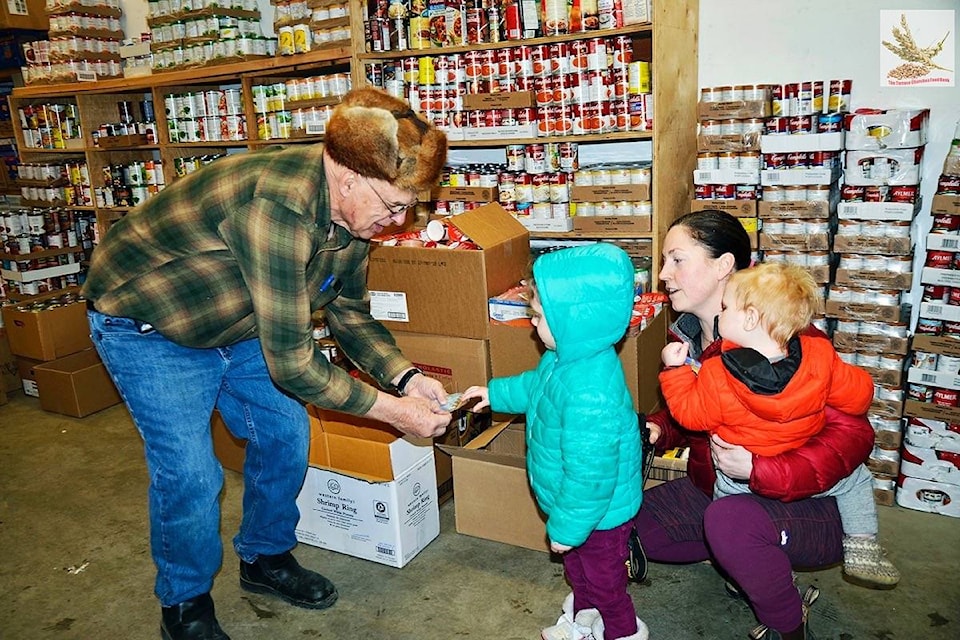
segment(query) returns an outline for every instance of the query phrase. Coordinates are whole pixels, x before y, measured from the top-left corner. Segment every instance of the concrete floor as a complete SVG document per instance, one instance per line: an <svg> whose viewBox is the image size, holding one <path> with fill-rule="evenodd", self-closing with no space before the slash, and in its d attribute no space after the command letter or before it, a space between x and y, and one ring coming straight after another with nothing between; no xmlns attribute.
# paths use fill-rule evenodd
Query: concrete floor
<svg viewBox="0 0 960 640"><path fill-rule="evenodd" d="M140 441L122 405L80 420L41 411L37 400L16 392L0 411L0 528L0 638L12 640L53 639L147 639L159 637L159 607L152 593L154 572L148 549L145 472ZM303 545L295 552L302 564L325 573L338 584L341 599L332 609L321 612L302 610L239 589L237 560L229 543L239 521L240 476L228 471L223 506L225 561L213 592L220 621L233 640L356 640L538 639L539 629L555 620L566 591L560 564L541 553L456 534L452 502L441 507L441 535L403 569L396 569ZM802 582L815 584L823 591L812 612L812 626L819 640L954 640L960 636L960 520L893 507L880 507L881 532L890 555L904 575L899 588L886 592L864 590L841 581L839 567L802 574ZM708 563L689 566L652 565L647 584L630 586L635 604L655 639L745 639L755 620L746 604L726 597L721 580Z"/></svg>

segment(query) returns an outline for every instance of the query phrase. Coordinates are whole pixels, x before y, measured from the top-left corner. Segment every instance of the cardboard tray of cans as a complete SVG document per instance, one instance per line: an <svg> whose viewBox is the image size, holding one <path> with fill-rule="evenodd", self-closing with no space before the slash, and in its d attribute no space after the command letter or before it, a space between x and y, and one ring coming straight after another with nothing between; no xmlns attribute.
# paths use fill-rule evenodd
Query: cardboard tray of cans
<svg viewBox="0 0 960 640"><path fill-rule="evenodd" d="M736 119L765 118L772 115L770 100L731 100L733 101L709 102L698 102L698 120L721 119Z"/></svg>
<svg viewBox="0 0 960 640"><path fill-rule="evenodd" d="M757 203L758 216L762 218L825 218L829 216L831 211L835 209L835 204L825 200L815 201L796 201L761 201Z"/></svg>
<svg viewBox="0 0 960 640"><path fill-rule="evenodd" d="M854 334L836 330L833 335L833 342L836 347L858 350L871 351L876 351L884 353L905 355L910 349L910 337L899 337L887 335L861 334ZM960 347L960 340L957 345Z"/></svg>
<svg viewBox="0 0 960 640"><path fill-rule="evenodd" d="M747 132L740 134L722 134L718 135L700 134L697 138L697 150L701 152L716 152L731 151L735 152L750 151L760 151L760 134L757 132Z"/></svg>
<svg viewBox="0 0 960 640"><path fill-rule="evenodd" d="M438 187L433 190L431 195L433 200L461 201L468 202L493 202L498 200L498 187L483 187L459 186L457 187Z"/></svg>
<svg viewBox="0 0 960 640"><path fill-rule="evenodd" d="M760 185L767 186L816 185L829 185L839 180L841 173L840 167L823 167L821 168L789 169L763 169L760 173Z"/></svg>
<svg viewBox="0 0 960 640"><path fill-rule="evenodd" d="M912 285L912 272L900 273L889 271L876 271L850 270L839 268L836 272L836 284L858 287L882 289L888 289L909 290Z"/></svg>
<svg viewBox="0 0 960 640"><path fill-rule="evenodd" d="M947 269L931 267L923 267L921 275L921 283L926 284L956 287L960 287L960 270L954 269Z"/></svg>
<svg viewBox="0 0 960 640"><path fill-rule="evenodd" d="M840 253L852 253L876 255L908 255L912 253L914 241L912 237L871 237L860 235L854 236L838 235L834 235L833 251ZM954 242L960 242L960 236L954 236Z"/></svg>
<svg viewBox="0 0 960 640"><path fill-rule="evenodd" d="M960 338L949 336L941 336L918 334L913 337L912 348L917 351L940 354L951 356L960 356ZM923 314L924 305L929 303L922 303L921 308L921 318ZM956 305L943 305L947 308L953 309Z"/></svg>
<svg viewBox="0 0 960 640"><path fill-rule="evenodd" d="M824 251L829 250L829 234L820 233L807 235L777 234L769 234L761 231L759 241L761 250L809 251Z"/></svg>
<svg viewBox="0 0 960 640"><path fill-rule="evenodd" d="M115 148L137 146L150 144L148 138L145 134L132 134L130 135L122 135L102 136L97 139L97 146L101 148Z"/></svg>
<svg viewBox="0 0 960 640"><path fill-rule="evenodd" d="M828 299L825 302L825 316L852 320L875 321L904 321L910 317L911 306L907 304L889 305L879 306L874 303L847 302Z"/></svg>
<svg viewBox="0 0 960 640"><path fill-rule="evenodd" d="M755 185L760 183L760 177L757 171L733 169L699 169L694 171L693 184L744 184Z"/></svg>
<svg viewBox="0 0 960 640"><path fill-rule="evenodd" d="M903 411L904 415L909 416L926 419L938 420L950 423L956 423L960 422L960 408L940 405L908 398L905 402Z"/></svg>
<svg viewBox="0 0 960 640"><path fill-rule="evenodd" d="M868 413L877 416L887 418L900 418L904 413L904 404L903 400L890 400L875 398L871 404Z"/></svg>
<svg viewBox="0 0 960 640"><path fill-rule="evenodd" d="M758 216L758 205L764 204L755 200L733 200L699 199L697 200L692 200L690 210L692 212L712 209L726 212L735 217L740 217L753 218Z"/></svg>
<svg viewBox="0 0 960 640"><path fill-rule="evenodd" d="M933 196L931 207L931 213L960 214L960 195L938 194Z"/></svg>

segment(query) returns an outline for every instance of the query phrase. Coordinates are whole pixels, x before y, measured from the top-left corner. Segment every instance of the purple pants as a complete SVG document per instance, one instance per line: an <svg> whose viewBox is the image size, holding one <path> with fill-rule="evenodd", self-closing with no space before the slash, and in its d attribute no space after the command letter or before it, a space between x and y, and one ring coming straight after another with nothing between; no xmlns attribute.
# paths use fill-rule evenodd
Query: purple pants
<svg viewBox="0 0 960 640"><path fill-rule="evenodd" d="M597 608L604 622L604 637L610 639L625 638L637 632L635 608L627 590L628 579L625 567L628 537L634 522L629 521L613 529L607 530L595 530L582 545L571 550L563 555L565 573L574 593L574 613L584 609Z"/></svg>
<svg viewBox="0 0 960 640"><path fill-rule="evenodd" d="M749 600L759 621L780 633L794 631L802 622L801 597L792 580L792 568L813 568L837 563L842 560L842 527L834 498L814 498L786 503L749 494L731 496L712 501L686 477L662 484L645 491L643 505L634 521L649 560L668 563L689 563L712 559L739 587Z"/></svg>

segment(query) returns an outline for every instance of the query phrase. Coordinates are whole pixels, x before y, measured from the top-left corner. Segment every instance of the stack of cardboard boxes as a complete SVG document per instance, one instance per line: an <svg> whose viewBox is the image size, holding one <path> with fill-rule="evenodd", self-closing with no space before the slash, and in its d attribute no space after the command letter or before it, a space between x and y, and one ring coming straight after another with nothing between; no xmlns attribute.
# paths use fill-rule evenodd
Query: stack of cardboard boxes
<svg viewBox="0 0 960 640"><path fill-rule="evenodd" d="M41 409L81 418L122 401L90 341L85 304L75 300L64 303L51 301L2 307L2 316L10 350L15 358L17 370L25 394L39 397Z"/></svg>

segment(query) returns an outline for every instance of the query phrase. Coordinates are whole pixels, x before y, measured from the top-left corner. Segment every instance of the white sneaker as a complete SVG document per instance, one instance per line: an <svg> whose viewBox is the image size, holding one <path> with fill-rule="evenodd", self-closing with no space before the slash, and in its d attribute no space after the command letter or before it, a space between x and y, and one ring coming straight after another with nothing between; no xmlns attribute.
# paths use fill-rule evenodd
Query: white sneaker
<svg viewBox="0 0 960 640"><path fill-rule="evenodd" d="M556 625L541 630L541 640L594 640L592 633L592 625L599 617L599 612L595 609L586 609L578 612L574 620L573 611L573 593L571 592L565 599L562 607L563 613L558 619Z"/></svg>
<svg viewBox="0 0 960 640"><path fill-rule="evenodd" d="M565 619L561 617L557 624L546 628L541 631L541 640L594 640L591 628L583 626Z"/></svg>
<svg viewBox="0 0 960 640"><path fill-rule="evenodd" d="M649 631L647 626L640 618L636 618L637 626L637 631L632 635L621 638L609 640L649 640ZM602 618L598 617L593 623L592 630L594 640L605 640L604 635L604 626Z"/></svg>

